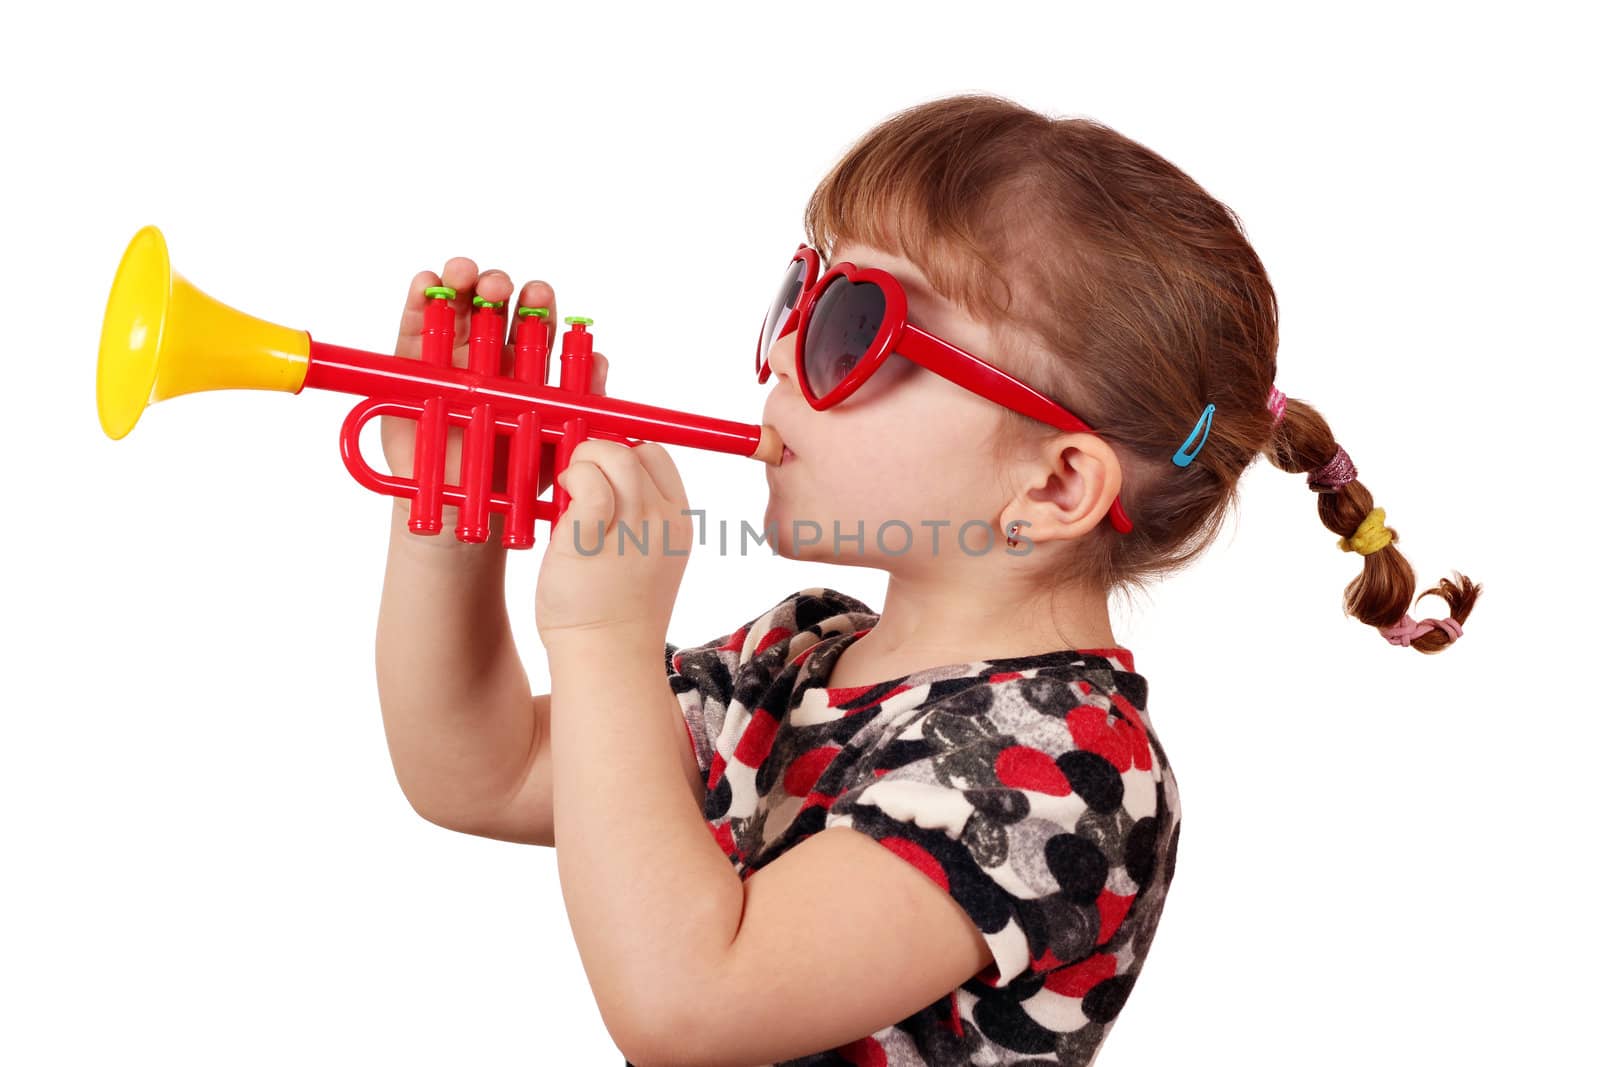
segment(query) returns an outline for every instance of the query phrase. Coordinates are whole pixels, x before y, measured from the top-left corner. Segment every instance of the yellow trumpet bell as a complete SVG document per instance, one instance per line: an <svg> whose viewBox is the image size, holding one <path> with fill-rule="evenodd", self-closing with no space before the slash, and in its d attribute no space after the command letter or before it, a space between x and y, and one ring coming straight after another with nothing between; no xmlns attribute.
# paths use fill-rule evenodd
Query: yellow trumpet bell
<svg viewBox="0 0 1600 1067"><path fill-rule="evenodd" d="M113 440L126 436L149 404L188 392L235 388L300 392L309 364L310 337L307 333L250 316L210 297L172 270L164 237L156 226L145 226L130 241L116 273L103 320L97 371L97 403L101 428Z"/></svg>

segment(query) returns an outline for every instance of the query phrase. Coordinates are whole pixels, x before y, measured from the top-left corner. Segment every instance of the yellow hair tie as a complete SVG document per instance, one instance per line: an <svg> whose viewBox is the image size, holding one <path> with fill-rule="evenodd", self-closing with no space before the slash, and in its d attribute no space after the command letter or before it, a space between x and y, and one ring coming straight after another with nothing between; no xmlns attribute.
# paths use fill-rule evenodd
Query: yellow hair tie
<svg viewBox="0 0 1600 1067"><path fill-rule="evenodd" d="M1389 545L1393 538L1395 532L1384 525L1385 517L1384 509L1375 507L1363 520L1354 534L1347 538L1340 538L1338 544L1342 551L1356 551L1365 556L1370 555Z"/></svg>

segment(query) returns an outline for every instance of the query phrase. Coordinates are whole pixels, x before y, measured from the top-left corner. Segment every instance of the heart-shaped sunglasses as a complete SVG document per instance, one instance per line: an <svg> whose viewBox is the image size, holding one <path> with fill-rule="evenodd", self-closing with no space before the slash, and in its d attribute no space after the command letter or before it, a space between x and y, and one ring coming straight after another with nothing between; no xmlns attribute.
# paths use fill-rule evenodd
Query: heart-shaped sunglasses
<svg viewBox="0 0 1600 1067"><path fill-rule="evenodd" d="M840 261L819 277L820 254L802 243L790 262L777 295L764 320L756 354L757 382L763 384L772 373L767 358L774 343L791 332L796 332L794 365L797 382L808 403L820 412L853 394L893 354L898 354L964 388L1005 407L1068 432L1096 432L1078 417L992 364L908 322L904 287L887 271ZM1109 513L1114 528L1124 534L1133 530L1118 495Z"/></svg>

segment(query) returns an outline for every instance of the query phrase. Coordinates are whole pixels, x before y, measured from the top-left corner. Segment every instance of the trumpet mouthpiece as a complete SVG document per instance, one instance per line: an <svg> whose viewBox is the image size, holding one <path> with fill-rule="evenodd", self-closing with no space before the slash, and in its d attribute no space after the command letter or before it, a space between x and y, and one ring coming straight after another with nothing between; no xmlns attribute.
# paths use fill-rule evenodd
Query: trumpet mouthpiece
<svg viewBox="0 0 1600 1067"><path fill-rule="evenodd" d="M780 465L785 446L781 438L775 428L768 424L762 424L760 442L750 457L769 465Z"/></svg>

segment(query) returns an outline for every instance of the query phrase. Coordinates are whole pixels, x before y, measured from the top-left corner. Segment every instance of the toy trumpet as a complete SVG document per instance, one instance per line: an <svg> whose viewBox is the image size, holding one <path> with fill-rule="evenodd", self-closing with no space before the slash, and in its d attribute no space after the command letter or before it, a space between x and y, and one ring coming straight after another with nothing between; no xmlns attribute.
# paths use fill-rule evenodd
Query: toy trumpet
<svg viewBox="0 0 1600 1067"><path fill-rule="evenodd" d="M426 536L440 532L444 505L458 507L457 539L466 542L486 542L491 511L507 516L501 543L510 549L533 546L535 519L556 523L570 500L564 489L552 483L552 500L538 499L542 443L554 443L553 479L564 471L576 446L589 437L616 440L631 446L646 440L746 456L772 464L780 462L784 445L773 428L704 416L589 393L593 338L590 319L569 316L562 340L559 386L549 386L548 308L519 308L513 336L513 374L499 374L506 331L504 304L474 298L466 369L452 364L455 335L454 290L441 286L428 289L419 361L314 341L308 333L252 317L210 297L172 270L164 238L157 228L147 225L129 243L114 279L103 322L97 372L97 402L101 427L113 441L127 435L148 405L181 394L217 389L271 389L298 394L306 386L366 396L344 419L340 447L346 467L363 487L410 500L409 530ZM377 414L416 419L414 476L407 478L378 473L362 457L359 441L363 426ZM463 427L460 484L445 484L446 434L449 426ZM495 448L502 434L510 439L503 492L495 491Z"/></svg>

